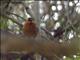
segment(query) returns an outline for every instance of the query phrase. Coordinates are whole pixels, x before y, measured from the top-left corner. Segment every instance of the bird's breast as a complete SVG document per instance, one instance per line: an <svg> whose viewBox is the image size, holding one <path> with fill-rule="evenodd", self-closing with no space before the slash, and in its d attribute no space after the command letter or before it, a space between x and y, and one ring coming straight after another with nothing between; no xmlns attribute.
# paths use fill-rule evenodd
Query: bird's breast
<svg viewBox="0 0 80 60"><path fill-rule="evenodd" d="M24 26L23 31L24 29L24 34L25 34L29 37L35 37L37 35L38 31L38 29L34 23L26 23Z"/></svg>

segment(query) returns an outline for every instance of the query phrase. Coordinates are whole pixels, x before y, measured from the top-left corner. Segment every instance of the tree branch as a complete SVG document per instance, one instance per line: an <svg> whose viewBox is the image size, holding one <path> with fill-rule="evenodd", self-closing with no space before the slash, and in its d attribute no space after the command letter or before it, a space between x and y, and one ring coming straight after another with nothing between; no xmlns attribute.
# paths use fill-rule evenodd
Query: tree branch
<svg viewBox="0 0 80 60"><path fill-rule="evenodd" d="M74 39L71 43L65 42L61 44L55 43L54 41L48 40L42 41L44 40L38 39L38 40L27 38L27 37L23 35L19 35L11 34L10 32L0 31L1 33L1 52L3 53L14 52L12 51L16 52L17 51L21 53L23 52L30 53L30 52L39 53L41 55L48 57L52 57L56 55L58 57L65 56L63 55L68 56L70 56L74 54L77 54L77 52L80 53L80 48L78 46L80 45L80 41L78 40L75 41Z"/></svg>

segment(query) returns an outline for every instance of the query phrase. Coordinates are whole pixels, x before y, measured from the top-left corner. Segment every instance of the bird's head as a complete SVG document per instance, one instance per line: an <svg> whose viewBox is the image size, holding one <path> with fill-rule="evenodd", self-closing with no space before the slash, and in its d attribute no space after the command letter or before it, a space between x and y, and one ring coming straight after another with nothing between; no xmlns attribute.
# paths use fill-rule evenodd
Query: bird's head
<svg viewBox="0 0 80 60"><path fill-rule="evenodd" d="M28 21L32 22L33 20L33 18L28 18Z"/></svg>

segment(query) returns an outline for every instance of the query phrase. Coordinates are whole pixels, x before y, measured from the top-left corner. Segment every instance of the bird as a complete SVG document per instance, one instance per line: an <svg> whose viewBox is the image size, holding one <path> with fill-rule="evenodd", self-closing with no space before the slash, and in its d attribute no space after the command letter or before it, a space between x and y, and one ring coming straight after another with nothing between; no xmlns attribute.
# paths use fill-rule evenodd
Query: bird
<svg viewBox="0 0 80 60"><path fill-rule="evenodd" d="M55 31L54 29L54 38L60 38L58 39L62 38L63 32L64 34L64 29L62 27L58 27Z"/></svg>
<svg viewBox="0 0 80 60"><path fill-rule="evenodd" d="M33 19L34 18L29 18L24 22L23 27L23 32L27 37L31 37L35 38L37 36L38 32L38 28L36 24Z"/></svg>

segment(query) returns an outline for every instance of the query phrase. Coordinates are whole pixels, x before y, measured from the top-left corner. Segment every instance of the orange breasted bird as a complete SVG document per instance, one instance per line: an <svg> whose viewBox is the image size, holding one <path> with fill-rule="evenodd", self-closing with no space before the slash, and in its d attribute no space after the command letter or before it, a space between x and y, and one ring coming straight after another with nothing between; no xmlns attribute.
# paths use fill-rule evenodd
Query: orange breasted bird
<svg viewBox="0 0 80 60"><path fill-rule="evenodd" d="M26 20L23 26L23 32L27 37L31 37L35 38L37 36L38 32L38 27L37 27L35 22L34 22L32 18L28 18L28 20Z"/></svg>

